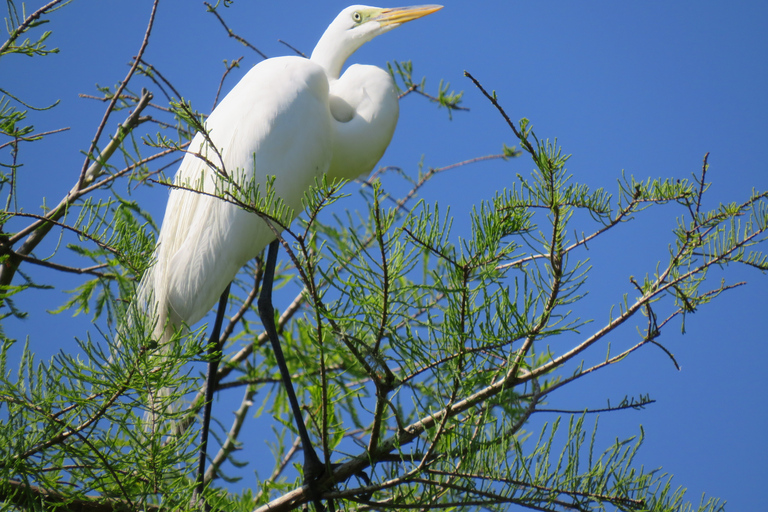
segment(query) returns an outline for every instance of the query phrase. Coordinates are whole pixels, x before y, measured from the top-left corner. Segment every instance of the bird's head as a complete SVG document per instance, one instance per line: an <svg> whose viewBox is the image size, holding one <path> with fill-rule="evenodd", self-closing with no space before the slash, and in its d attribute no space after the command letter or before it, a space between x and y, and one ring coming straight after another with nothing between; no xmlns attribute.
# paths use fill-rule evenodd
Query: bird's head
<svg viewBox="0 0 768 512"><path fill-rule="evenodd" d="M359 5L355 5L345 8L328 27L313 51L311 59L324 67L329 76L337 79L345 61L359 48L365 43L373 38L409 21L422 17L442 9L442 5L423 5L407 7L389 8L382 8Z"/></svg>

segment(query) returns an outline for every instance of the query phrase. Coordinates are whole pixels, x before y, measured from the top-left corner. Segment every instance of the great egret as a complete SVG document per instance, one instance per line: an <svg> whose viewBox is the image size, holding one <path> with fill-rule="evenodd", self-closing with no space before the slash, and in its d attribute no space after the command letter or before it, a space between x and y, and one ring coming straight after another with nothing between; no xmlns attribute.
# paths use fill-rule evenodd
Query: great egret
<svg viewBox="0 0 768 512"><path fill-rule="evenodd" d="M387 8L354 5L343 10L327 28L309 59L293 56L268 59L254 66L219 104L205 122L206 134L197 133L175 176L176 189L171 190L155 253L155 262L142 280L138 302L158 316L154 337L164 343L179 326L196 324L212 307L240 268L271 243L259 305L261 316L277 354L304 449L305 478L319 475L324 469L309 441L276 336L269 298L277 248L274 231L257 216L212 195L222 191L223 176L235 177L238 182L259 184L263 191L268 178L274 176L274 191L288 207L299 212L303 195L319 176L352 179L371 171L383 154L392 137L398 117L398 102L395 85L388 72L374 66L353 64L340 76L344 63L362 44L404 23L442 9L439 5ZM183 189L192 186L204 194Z"/></svg>

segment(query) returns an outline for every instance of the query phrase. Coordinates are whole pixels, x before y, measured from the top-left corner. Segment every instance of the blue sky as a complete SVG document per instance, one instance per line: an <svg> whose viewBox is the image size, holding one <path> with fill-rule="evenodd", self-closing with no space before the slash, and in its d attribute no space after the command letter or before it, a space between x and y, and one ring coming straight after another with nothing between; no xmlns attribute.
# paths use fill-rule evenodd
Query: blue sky
<svg viewBox="0 0 768 512"><path fill-rule="evenodd" d="M497 95L513 120L529 117L539 138L555 138L571 156L568 167L575 180L614 192L622 170L637 177L687 178L700 170L703 156L709 151L711 190L706 206L746 199L752 188L768 190L768 173L762 153L768 134L768 30L768 3L758 1L604 2L445 1L443 11L401 27L367 44L348 61L382 65L391 60L413 60L416 77L426 76L433 91L441 78L465 93L464 105L472 110L448 115L414 96L402 101L398 130L381 164L398 166L415 175L419 161L432 168L500 151L503 144L516 142L497 112L462 75L466 69ZM750 282L687 318L685 335L674 325L661 338L683 368L678 373L661 351L645 350L625 363L550 396L552 406L582 409L618 402L623 396L649 393L657 402L643 411L601 416L601 431L606 442L636 434L641 424L647 437L637 462L675 474L675 483L689 488L688 500L697 501L702 492L729 500L728 510L758 510L764 502L762 489L768 473L767 318L768 283L764 274L744 268L733 268L729 280ZM20 186L26 210L39 206L42 196L56 202L72 185L82 163L81 155L102 115L103 105L77 97L78 93L95 93L95 84L113 85L124 77L141 41L151 5L149 0L77 1L52 16L50 46L60 47L61 53L45 59L5 58L0 63L0 86L38 106L62 100L52 114L32 116L41 130L69 126L71 130L51 138L44 150L21 154L27 165ZM198 1L169 0L161 2L146 60L157 66L200 111L210 109L223 68L222 60L244 56L239 76L261 58L226 35L219 24ZM593 244L588 252L596 273L590 281L589 311L598 321L607 319L610 305L632 290L627 278L654 272L655 262L665 258L676 211L666 206ZM230 9L221 9L231 28L271 57L291 52L276 40L281 38L308 54L327 25L348 2L256 2L236 0ZM437 177L422 197L449 206L457 217L456 235L468 225L460 219L473 205L531 171L529 158L480 164ZM5 331L19 338L29 335L32 347L44 355L65 347L83 330L65 315L53 317L39 312L27 321L6 320ZM40 280L57 279L57 290L31 293L28 305L55 308L78 279L36 271ZM145 207L161 215L165 192L147 196ZM44 2L27 2L29 12ZM621 333L634 340L630 328Z"/></svg>

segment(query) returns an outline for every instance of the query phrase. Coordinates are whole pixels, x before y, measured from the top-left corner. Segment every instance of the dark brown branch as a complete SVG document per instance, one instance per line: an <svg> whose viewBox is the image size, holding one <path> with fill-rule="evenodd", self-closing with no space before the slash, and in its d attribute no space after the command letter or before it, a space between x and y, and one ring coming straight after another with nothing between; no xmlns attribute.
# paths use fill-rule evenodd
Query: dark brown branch
<svg viewBox="0 0 768 512"><path fill-rule="evenodd" d="M512 130L515 135L521 142L525 148L531 155L536 162L536 151L530 143L517 129L516 125L511 120L505 111L498 102L495 93L493 95L489 94L477 80L466 70L464 73L493 105L499 112Z"/></svg>
<svg viewBox="0 0 768 512"><path fill-rule="evenodd" d="M113 279L115 276L101 272L100 273L97 269L108 267L107 263L85 268L72 267L43 260L29 256L14 253L15 256L28 263L44 267L63 272L81 275L86 274L101 278Z"/></svg>

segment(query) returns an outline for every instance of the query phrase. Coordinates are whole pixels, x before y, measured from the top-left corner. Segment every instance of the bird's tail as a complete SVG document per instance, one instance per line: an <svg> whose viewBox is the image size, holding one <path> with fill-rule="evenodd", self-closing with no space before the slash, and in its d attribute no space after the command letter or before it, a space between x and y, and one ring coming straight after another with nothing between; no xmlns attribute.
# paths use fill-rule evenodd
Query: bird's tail
<svg viewBox="0 0 768 512"><path fill-rule="evenodd" d="M174 338L175 329L168 320L168 310L163 288L156 286L161 269L156 265L152 265L144 273L127 315L125 336L134 336L131 344L142 355L138 356L149 360L146 383L147 387L146 409L143 420L143 427L146 432L154 432L161 429L162 418L171 412L173 389L167 386L154 384L164 375L154 372L167 372Z"/></svg>

